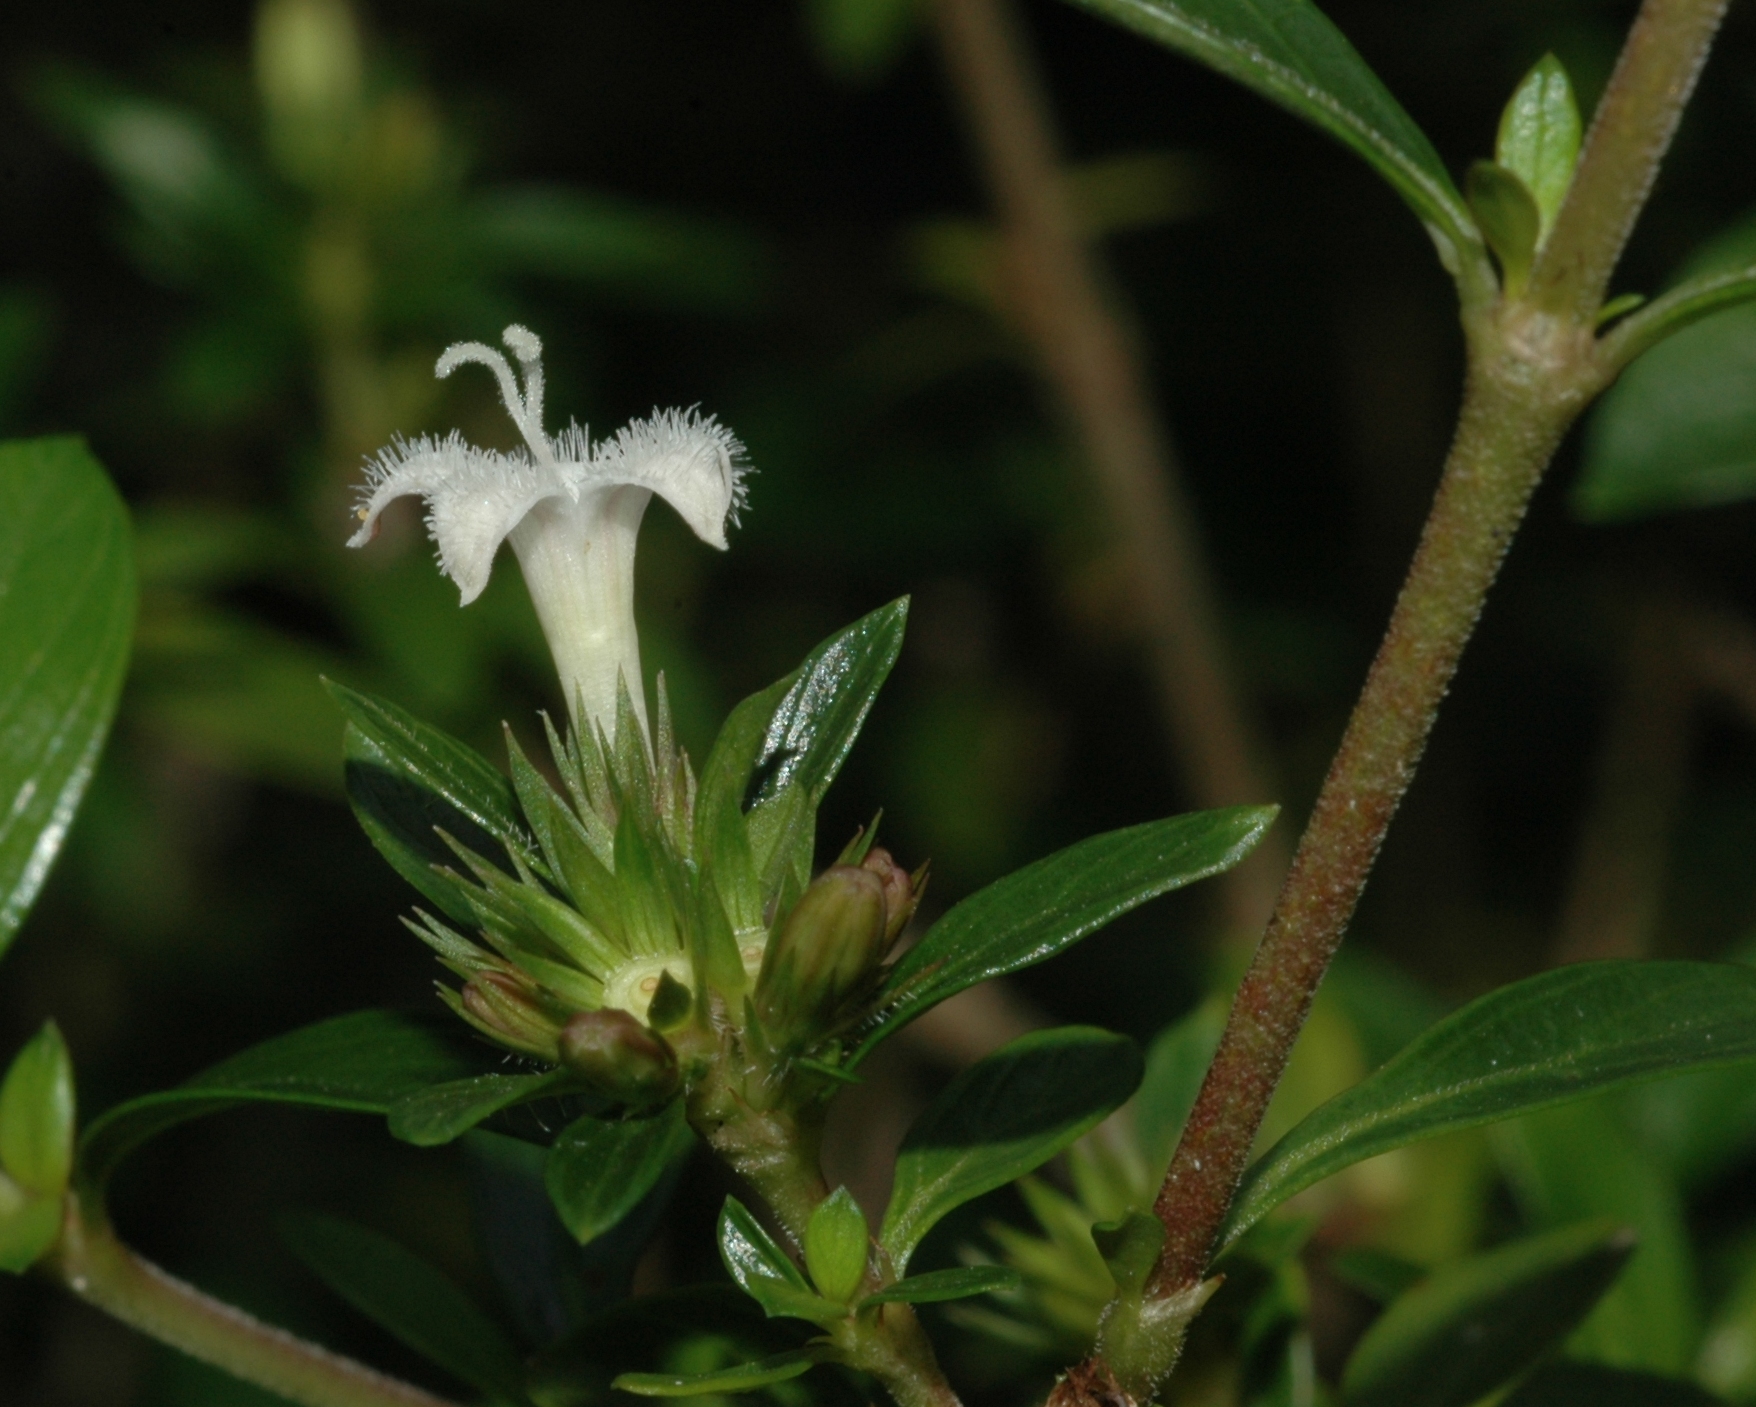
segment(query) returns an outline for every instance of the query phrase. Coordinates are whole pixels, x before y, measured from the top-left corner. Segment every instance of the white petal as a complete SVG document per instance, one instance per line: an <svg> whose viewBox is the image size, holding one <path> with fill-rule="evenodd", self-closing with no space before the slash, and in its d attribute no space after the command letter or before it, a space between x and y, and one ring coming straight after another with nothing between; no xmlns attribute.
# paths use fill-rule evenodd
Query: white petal
<svg viewBox="0 0 1756 1407"><path fill-rule="evenodd" d="M497 547L535 505L550 496L574 497L563 466L535 463L527 454L508 455L469 446L455 431L442 442L423 437L411 442L398 440L368 465L366 490L359 507L361 526L348 545L361 547L375 535L378 516L392 499L417 494L426 500L428 529L437 545L441 570L460 587L463 605L472 602L486 586Z"/></svg>
<svg viewBox="0 0 1756 1407"><path fill-rule="evenodd" d="M581 480L581 490L623 483L646 488L666 499L701 539L723 550L726 546L725 523L734 522L746 496L745 477L749 472L742 443L712 416L703 417L694 409L657 411L647 419L634 421L598 446Z"/></svg>

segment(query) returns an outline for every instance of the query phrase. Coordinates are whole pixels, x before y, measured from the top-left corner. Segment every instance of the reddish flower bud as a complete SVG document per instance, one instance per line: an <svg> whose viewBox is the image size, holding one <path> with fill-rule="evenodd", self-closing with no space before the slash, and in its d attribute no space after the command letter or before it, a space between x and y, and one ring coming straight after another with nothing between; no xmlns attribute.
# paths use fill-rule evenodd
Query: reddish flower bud
<svg viewBox="0 0 1756 1407"><path fill-rule="evenodd" d="M912 876L898 865L888 851L874 846L866 855L861 868L877 876L883 887L886 912L885 937L893 942L913 915L919 900L919 891Z"/></svg>
<svg viewBox="0 0 1756 1407"><path fill-rule="evenodd" d="M615 1101L637 1106L660 1102L674 1093L680 1077L675 1053L665 1040L625 1010L608 1008L575 1015L561 1031L558 1043L560 1063L585 1078Z"/></svg>

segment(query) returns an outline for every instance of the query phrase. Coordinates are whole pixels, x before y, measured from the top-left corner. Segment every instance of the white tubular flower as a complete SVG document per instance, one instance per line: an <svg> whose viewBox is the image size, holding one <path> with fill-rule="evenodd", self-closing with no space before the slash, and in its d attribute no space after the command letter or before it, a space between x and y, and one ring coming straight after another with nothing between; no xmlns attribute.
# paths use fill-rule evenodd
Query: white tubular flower
<svg viewBox="0 0 1756 1407"><path fill-rule="evenodd" d="M745 495L744 447L728 429L693 410L656 411L594 446L576 423L551 440L543 429L543 380L540 339L516 324L505 329L502 338L521 366L522 386L502 353L480 342L454 343L438 360L435 374L443 379L463 363L481 363L494 372L506 407L528 448L509 454L477 449L454 432L444 439L398 440L369 463L352 546L361 547L375 536L379 514L391 500L408 494L424 497L442 571L458 585L465 606L484 590L499 543L511 540L553 655L576 725L614 731L619 677L625 680L644 731L646 714L633 602L635 548L640 521L654 492L666 499L700 538L723 551L727 520L734 522Z"/></svg>

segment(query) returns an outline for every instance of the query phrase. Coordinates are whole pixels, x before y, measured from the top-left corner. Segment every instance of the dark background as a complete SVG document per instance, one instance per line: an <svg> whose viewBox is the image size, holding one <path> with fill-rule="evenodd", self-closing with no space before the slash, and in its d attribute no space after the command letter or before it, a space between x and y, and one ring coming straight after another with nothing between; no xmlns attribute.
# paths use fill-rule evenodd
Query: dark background
<svg viewBox="0 0 1756 1407"><path fill-rule="evenodd" d="M913 593L910 644L823 818L827 846L883 805L885 840L906 864L932 857L935 906L1089 832L1187 808L1137 646L1114 546L1078 453L1006 326L921 269L924 226L985 217L985 199L929 32L918 29L878 71L853 79L826 62L800 4L601 0L576 5L376 4L364 10L372 91L421 94L453 174L382 227L385 269L358 343L380 368L524 320L547 341L552 427L572 414L603 431L656 405L701 403L741 433L758 473L729 554L713 554L655 505L642 542L641 605L649 667L665 667L697 757L722 712L848 618ZM302 1022L373 1004L427 1004L435 969L396 920L413 897L375 857L339 798L339 718L274 681L329 670L417 707L499 757L498 718L529 731L553 684L509 560L466 628L408 520L362 558L344 557L345 483L387 433L461 425L479 442L507 436L480 376L360 444L321 385L325 336L289 281L324 202L274 173L251 86L247 5L15 4L0 23L0 432L83 432L141 516L146 572L141 651L104 768L53 879L0 974L0 1053L53 1015L73 1046L88 1114ZM1445 449L1462 360L1451 291L1417 222L1358 161L1246 92L1062 4L1023 6L1072 161L1145 151L1176 153L1189 182L1183 214L1112 236L1104 249L1143 334L1212 562L1239 677L1269 742L1289 838L1318 783L1393 596ZM1549 962L1632 614L1655 593L1738 614L1756 607L1755 507L1733 507L1606 529L1570 515L1571 441L1539 494L1370 890L1352 939L1455 1000ZM206 1285L418 1376L399 1350L349 1322L274 1241L273 1216L290 1205L346 1210L479 1280L459 1158L391 1147L371 1121L248 1112L192 1127L146 1152L121 1181L117 1217L141 1248ZM1633 6L1556 0L1337 2L1326 7L1458 171L1490 148L1500 106L1531 61L1553 48L1593 99ZM1714 956L1745 935L1756 907L1756 762L1748 719L1711 700L1695 709L1653 951ZM0 1404L240 1404L257 1398L159 1353L39 1285L0 1282ZM169 255L98 162L70 83L196 113L272 210L239 235L216 216ZM1756 25L1736 9L1616 286L1647 290L1756 200L1747 140L1756 106ZM1149 1035L1194 1002L1212 946L1211 900L1200 891L1155 904L1019 985L1040 1011ZM458 255L451 215L476 192L535 184L617 199L701 238L647 272ZM685 1189L675 1241L711 1213L715 1188ZM190 542L222 565L178 565Z"/></svg>

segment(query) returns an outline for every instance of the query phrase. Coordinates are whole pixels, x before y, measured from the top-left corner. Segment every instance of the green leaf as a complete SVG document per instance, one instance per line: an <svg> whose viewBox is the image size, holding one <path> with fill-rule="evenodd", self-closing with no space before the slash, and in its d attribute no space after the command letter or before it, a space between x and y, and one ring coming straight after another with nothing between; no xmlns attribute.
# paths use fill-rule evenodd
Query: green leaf
<svg viewBox="0 0 1756 1407"><path fill-rule="evenodd" d="M1535 198L1518 174L1494 162L1478 161L1470 166L1466 181L1469 204L1490 247L1500 262L1504 286L1509 296L1518 297L1525 285L1542 230L1542 216Z"/></svg>
<svg viewBox="0 0 1756 1407"><path fill-rule="evenodd" d="M65 436L0 444L0 739L0 956L7 950L58 854L107 735L127 666L135 612L136 590L128 514L103 470L78 438Z"/></svg>
<svg viewBox="0 0 1756 1407"><path fill-rule="evenodd" d="M615 1378L612 1385L615 1389L643 1396L666 1397L685 1397L709 1394L746 1392L801 1376L816 1364L816 1356L808 1350L800 1349L771 1356L754 1362L699 1374L626 1373Z"/></svg>
<svg viewBox="0 0 1756 1407"><path fill-rule="evenodd" d="M807 1268L816 1287L828 1299L843 1303L851 1301L864 1280L868 1260L870 1235L867 1221L848 1189L842 1185L815 1209L807 1226L804 1249Z"/></svg>
<svg viewBox="0 0 1756 1407"><path fill-rule="evenodd" d="M348 1221L315 1213L285 1217L281 1230L292 1251L334 1292L413 1351L477 1389L510 1402L526 1402L519 1351L501 1327L488 1318L462 1290L438 1270L390 1238Z"/></svg>
<svg viewBox="0 0 1756 1407"><path fill-rule="evenodd" d="M1044 961L1149 899L1231 868L1255 846L1277 813L1276 807L1238 807L1182 815L1088 838L1005 877L952 907L895 966L883 985L876 1022L863 1032L850 1066L912 1018L967 987Z"/></svg>
<svg viewBox="0 0 1756 1407"><path fill-rule="evenodd" d="M1426 1271L1419 1265L1387 1252L1369 1246L1352 1246L1332 1256L1328 1263L1329 1270L1344 1283L1382 1305L1390 1303L1425 1277Z"/></svg>
<svg viewBox="0 0 1756 1407"><path fill-rule="evenodd" d="M805 658L769 720L755 769L760 784L754 801L760 806L794 785L802 788L814 809L841 768L879 692L900 653L910 600L906 596L877 609L818 645Z"/></svg>
<svg viewBox="0 0 1756 1407"><path fill-rule="evenodd" d="M430 1147L449 1143L495 1114L513 1106L557 1091L571 1081L571 1075L559 1069L517 1075L483 1074L411 1092L398 1099L389 1109L389 1129L394 1137L417 1146Z"/></svg>
<svg viewBox="0 0 1756 1407"><path fill-rule="evenodd" d="M950 1301L992 1292L1017 1290L1023 1286L1023 1278L1017 1271L1005 1266L985 1265L933 1271L900 1280L862 1299L857 1307L862 1310L885 1303L929 1303Z"/></svg>
<svg viewBox="0 0 1756 1407"><path fill-rule="evenodd" d="M1663 512L1741 501L1756 493L1756 401L1747 394L1756 372L1756 295L1756 219L1745 218L1691 260L1671 290L1612 327L1600 342L1600 355L1610 365L1624 365L1638 357L1601 400L1588 423L1583 449L1583 470L1571 497L1575 513L1590 521L1626 520Z"/></svg>
<svg viewBox="0 0 1756 1407"><path fill-rule="evenodd" d="M1503 112L1496 141L1495 162L1516 176L1532 197L1541 220L1537 244L1546 237L1568 189L1578 157L1582 134L1580 115L1566 71L1554 54L1547 54L1528 72Z"/></svg>
<svg viewBox="0 0 1756 1407"><path fill-rule="evenodd" d="M1689 1382L1649 1374L1563 1361L1540 1367L1501 1402L1500 1407L1724 1407L1720 1399Z"/></svg>
<svg viewBox="0 0 1756 1407"><path fill-rule="evenodd" d="M1472 219L1429 140L1344 37L1310 0L1075 0L1081 5L1226 75L1330 134L1360 155L1387 180L1429 229L1448 268L1455 272L1480 241Z"/></svg>
<svg viewBox="0 0 1756 1407"><path fill-rule="evenodd" d="M476 920L457 881L435 873L432 866L454 866L455 858L436 832L441 830L511 874L508 852L545 876L548 868L523 828L511 783L479 753L393 704L326 680L326 687L349 720L345 744L347 793L362 827L393 868L454 919L473 924Z"/></svg>
<svg viewBox="0 0 1756 1407"><path fill-rule="evenodd" d="M1070 1026L1023 1036L960 1074L918 1118L905 1137L897 1158L892 1196L879 1239L900 1274L927 1231L958 1206L1029 1173L1094 1126L1132 1095L1142 1076L1142 1056L1131 1040L1096 1028Z"/></svg>
<svg viewBox="0 0 1756 1407"><path fill-rule="evenodd" d="M61 1198L24 1196L4 1179L0 1179L0 1273L23 1274L57 1242L62 1228L64 1208Z"/></svg>
<svg viewBox="0 0 1756 1407"><path fill-rule="evenodd" d="M1756 1401L1756 1248L1746 1237L1736 1276L1718 1305L1704 1337L1697 1361L1698 1376L1705 1386L1735 1402Z"/></svg>
<svg viewBox="0 0 1756 1407"><path fill-rule="evenodd" d="M27 1192L59 1200L67 1185L73 1167L76 1118L74 1078L70 1057L58 1028L51 1020L16 1056L0 1086L0 1170Z"/></svg>
<svg viewBox="0 0 1756 1407"><path fill-rule="evenodd" d="M1141 1296L1162 1250L1166 1237L1166 1228L1154 1214L1132 1212L1115 1222L1094 1225L1091 1230L1092 1240L1122 1295L1133 1299Z"/></svg>
<svg viewBox="0 0 1756 1407"><path fill-rule="evenodd" d="M1341 1381L1346 1407L1466 1407L1530 1366L1575 1328L1612 1282L1632 1249L1633 1237L1609 1223L1591 1222L1505 1245L1445 1267L1394 1301L1363 1337L1348 1362Z"/></svg>
<svg viewBox="0 0 1756 1407"><path fill-rule="evenodd" d="M620 1223L645 1197L676 1161L687 1153L694 1141L681 1100L674 1100L659 1111L644 1117L602 1119L588 1115L577 1119L560 1133L548 1155L543 1178L550 1198L569 1231L583 1246Z"/></svg>
<svg viewBox="0 0 1756 1407"><path fill-rule="evenodd" d="M1434 1135L1530 1113L1629 1082L1756 1057L1756 971L1738 965L1683 962L1598 962L1564 967L1496 990L1435 1025L1367 1079L1320 1107L1284 1136L1247 1173L1223 1231L1228 1243L1288 1197L1358 1161Z"/></svg>
<svg viewBox="0 0 1756 1407"><path fill-rule="evenodd" d="M1624 1368L1680 1374L1691 1368L1702 1332L1700 1297L1683 1199L1673 1180L1622 1128L1613 1102L1602 1098L1572 1104L1499 1126L1496 1132L1503 1168L1528 1219L1537 1226L1556 1227L1595 1217L1632 1229L1638 1245L1624 1272L1567 1345L1571 1355Z"/></svg>
<svg viewBox="0 0 1756 1407"><path fill-rule="evenodd" d="M420 1090L500 1066L501 1060L448 1016L419 1016L387 1011L363 1011L319 1022L261 1043L201 1073L179 1087L138 1097L108 1110L87 1128L78 1151L81 1182L99 1193L123 1158L145 1141L181 1123L253 1101L385 1115L399 1099Z"/></svg>
<svg viewBox="0 0 1756 1407"><path fill-rule="evenodd" d="M846 1305L833 1303L814 1293L801 1272L741 1203L728 1195L718 1221L718 1239L722 1260L734 1280L772 1317L793 1317L826 1324L847 1316Z"/></svg>

